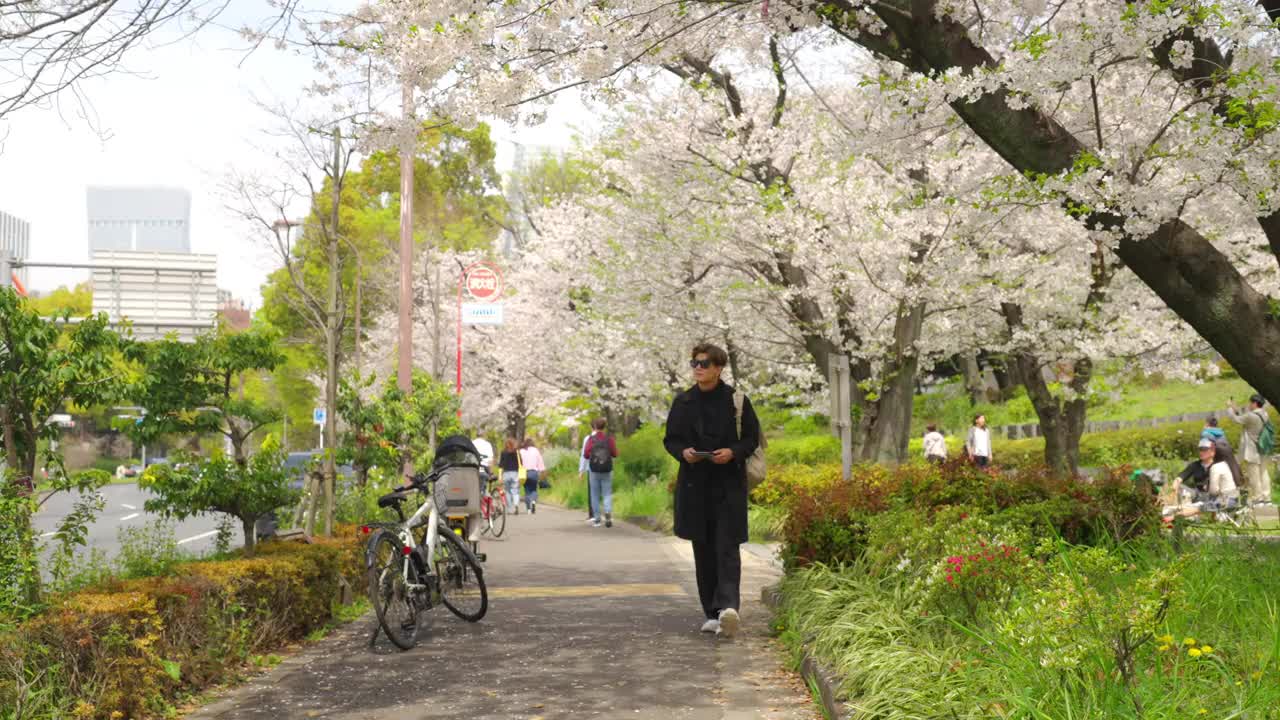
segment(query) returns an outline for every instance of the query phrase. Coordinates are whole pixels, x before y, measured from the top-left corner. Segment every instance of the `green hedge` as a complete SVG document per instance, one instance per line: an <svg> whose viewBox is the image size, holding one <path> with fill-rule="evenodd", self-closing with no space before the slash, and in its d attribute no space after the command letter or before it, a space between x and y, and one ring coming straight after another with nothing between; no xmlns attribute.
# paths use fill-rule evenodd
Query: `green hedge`
<svg viewBox="0 0 1280 720"><path fill-rule="evenodd" d="M174 576L112 582L57 598L46 611L0 634L0 718L110 720L117 718L141 719L171 716L175 700L216 684L236 679L251 656L282 648L330 622L342 580L361 592L363 572L362 544L349 526L340 540L317 539L314 544L275 542L262 544L254 558L182 564Z"/></svg>
<svg viewBox="0 0 1280 720"><path fill-rule="evenodd" d="M1086 434L1081 437L1080 465L1088 467L1116 466L1139 460L1158 459L1192 461L1197 455L1197 446L1203 425L1200 421ZM1044 438L1005 440L997 438L994 443L993 452L997 465L1028 466L1044 463ZM1238 449L1240 437L1240 426L1228 420L1221 425L1233 447ZM1273 413L1272 422L1278 422Z"/></svg>

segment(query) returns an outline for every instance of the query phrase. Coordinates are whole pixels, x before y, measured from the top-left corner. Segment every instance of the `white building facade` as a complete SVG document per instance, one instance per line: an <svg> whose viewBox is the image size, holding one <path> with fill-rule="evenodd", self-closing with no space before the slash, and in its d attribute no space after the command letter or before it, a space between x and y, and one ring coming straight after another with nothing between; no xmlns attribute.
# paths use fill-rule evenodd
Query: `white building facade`
<svg viewBox="0 0 1280 720"><path fill-rule="evenodd" d="M0 255L7 255L12 260L20 260L27 259L30 254L30 223L0 210ZM29 284L28 272L25 268L17 270L16 274L20 282L24 285ZM11 282L10 278L3 278L0 282L0 287L6 286Z"/></svg>
<svg viewBox="0 0 1280 720"><path fill-rule="evenodd" d="M86 188L86 203L88 226L88 241L90 254L101 251L129 251L175 253L191 253L190 223L191 193L183 188L155 186L122 187L98 186Z"/></svg>

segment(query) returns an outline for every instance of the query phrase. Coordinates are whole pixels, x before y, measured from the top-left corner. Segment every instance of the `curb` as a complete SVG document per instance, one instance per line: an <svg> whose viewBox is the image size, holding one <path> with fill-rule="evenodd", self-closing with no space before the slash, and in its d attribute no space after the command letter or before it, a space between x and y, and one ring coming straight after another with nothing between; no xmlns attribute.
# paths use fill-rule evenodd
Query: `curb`
<svg viewBox="0 0 1280 720"><path fill-rule="evenodd" d="M831 720L852 720L853 714L844 703L838 691L838 684L835 673L826 668L809 652L808 648L802 648L801 653L800 674L809 686L817 688L825 717ZM779 585L770 585L761 590L761 600L768 607L775 612L781 607L782 595Z"/></svg>

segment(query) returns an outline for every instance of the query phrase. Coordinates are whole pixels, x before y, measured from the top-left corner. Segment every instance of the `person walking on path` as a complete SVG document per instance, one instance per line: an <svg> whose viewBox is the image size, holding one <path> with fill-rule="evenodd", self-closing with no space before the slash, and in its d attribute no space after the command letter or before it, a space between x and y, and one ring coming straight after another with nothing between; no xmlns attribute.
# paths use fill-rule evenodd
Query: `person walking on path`
<svg viewBox="0 0 1280 720"><path fill-rule="evenodd" d="M615 439L606 432L606 419L598 418L591 423L594 431L584 446L584 458L588 463L589 501L595 513L591 525L596 528L601 526L601 513L603 513L603 523L605 527L612 527L612 483L613 461L619 456Z"/></svg>
<svg viewBox="0 0 1280 720"><path fill-rule="evenodd" d="M1237 412L1233 401L1228 401L1228 415L1236 422L1244 427L1241 435L1239 456L1247 485L1251 505L1271 505L1271 485L1266 463L1267 459L1258 447L1258 441L1268 420L1264 409L1265 401L1260 394L1254 394L1250 399L1249 408Z"/></svg>
<svg viewBox="0 0 1280 720"><path fill-rule="evenodd" d="M926 429L927 431L923 438L923 450L926 461L935 464L941 464L945 462L947 455L947 449L944 436L937 429L936 424L929 424Z"/></svg>
<svg viewBox="0 0 1280 720"><path fill-rule="evenodd" d="M589 525L595 521L596 514L595 507L591 498L589 476L589 463L587 457L587 449L591 440L591 433L584 439L582 447L579 457L579 472L580 480L587 489L587 516L586 521Z"/></svg>
<svg viewBox="0 0 1280 720"><path fill-rule="evenodd" d="M544 460L539 450L534 444L532 439L526 438L519 452L526 474L524 485L524 496L528 511L532 514L536 514L536 504L538 497L539 482L545 472L545 465Z"/></svg>
<svg viewBox="0 0 1280 720"><path fill-rule="evenodd" d="M667 419L664 447L680 463L674 501L674 534L692 543L699 596L705 618L700 630L728 638L734 637L739 627L741 568L740 545L748 540L746 462L760 444L760 426L749 400L741 395L741 416L739 420L735 390L720 379L728 360L726 351L712 344L700 344L692 349L690 363L696 384L675 397Z"/></svg>
<svg viewBox="0 0 1280 720"><path fill-rule="evenodd" d="M979 414L974 417L973 424L969 430L965 446L966 453L971 462L980 468L986 468L990 465L992 454L990 432L986 425L985 415Z"/></svg>
<svg viewBox="0 0 1280 720"><path fill-rule="evenodd" d="M509 512L518 513L520 460L517 440L513 437L508 437L505 441L503 451L499 458L498 464L501 471L501 476L507 496L506 508Z"/></svg>

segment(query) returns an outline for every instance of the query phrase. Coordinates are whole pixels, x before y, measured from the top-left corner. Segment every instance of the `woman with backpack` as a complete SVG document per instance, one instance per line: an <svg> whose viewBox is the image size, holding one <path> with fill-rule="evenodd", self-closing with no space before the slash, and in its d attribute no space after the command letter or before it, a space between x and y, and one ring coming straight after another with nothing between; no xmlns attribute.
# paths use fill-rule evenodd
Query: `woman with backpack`
<svg viewBox="0 0 1280 720"><path fill-rule="evenodd" d="M1236 422L1243 426L1241 437L1240 458L1248 489L1250 505L1272 505L1270 480L1266 465L1269 456L1274 447L1274 430L1264 409L1265 400L1259 393L1251 396L1248 410L1237 411L1233 401L1228 401L1228 415Z"/></svg>

